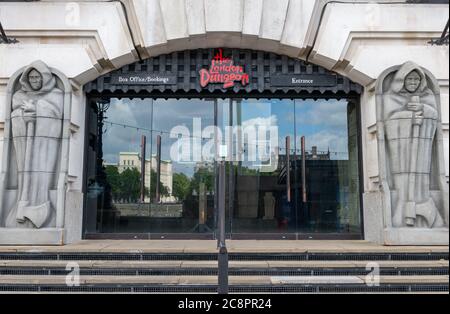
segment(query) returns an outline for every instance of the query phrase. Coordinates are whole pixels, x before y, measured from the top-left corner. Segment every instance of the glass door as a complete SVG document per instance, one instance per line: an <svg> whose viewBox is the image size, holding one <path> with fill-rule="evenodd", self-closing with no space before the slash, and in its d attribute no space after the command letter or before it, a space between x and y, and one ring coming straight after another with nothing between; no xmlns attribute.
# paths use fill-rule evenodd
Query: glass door
<svg viewBox="0 0 450 314"><path fill-rule="evenodd" d="M198 99L157 99L153 101L152 150L152 165L155 169L153 176L160 176L160 184L159 194L150 206L153 214L149 229L153 233L185 233L192 234L196 233L213 234L214 230L215 190L214 131L211 127L215 122L214 100ZM176 213L176 216L169 216L168 212ZM159 182L155 177L154 182Z"/></svg>
<svg viewBox="0 0 450 314"><path fill-rule="evenodd" d="M293 188L295 173L291 168L294 163L296 154L294 113L295 105L294 101L289 99L230 99L226 125L230 126L230 130L226 132L225 139L229 157L227 171L227 178L229 194L227 207L229 215L229 223L232 234L274 234L295 233L297 228L296 224L295 195Z"/></svg>
<svg viewBox="0 0 450 314"><path fill-rule="evenodd" d="M296 119L296 142L300 144L299 158L296 164L298 182L295 186L298 206L297 224L299 233L310 233L361 234L359 174L358 163L358 129L357 108L355 104L346 100L297 100L295 105Z"/></svg>
<svg viewBox="0 0 450 314"><path fill-rule="evenodd" d="M346 100L278 99L231 99L222 108L222 127L228 126L230 130L224 133L224 146L227 151L227 178L228 186L227 195L228 229L232 236L287 238L312 238L318 234L326 234L331 237L352 234L358 237L361 233L359 174L358 121L357 108L355 104Z"/></svg>

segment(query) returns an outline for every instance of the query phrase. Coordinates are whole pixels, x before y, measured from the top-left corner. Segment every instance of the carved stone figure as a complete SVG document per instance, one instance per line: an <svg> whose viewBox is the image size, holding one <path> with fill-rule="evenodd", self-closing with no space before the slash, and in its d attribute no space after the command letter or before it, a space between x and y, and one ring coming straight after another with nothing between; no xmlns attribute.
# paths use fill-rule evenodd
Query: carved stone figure
<svg viewBox="0 0 450 314"><path fill-rule="evenodd" d="M406 62L401 66L382 75L377 86L377 110L380 169L380 178L382 187L386 195L386 206L391 209L387 214L391 220L390 227L396 227L438 228L445 226L445 217L446 207L444 199L449 196L443 181L442 144L439 140L441 136L441 129L438 87L435 80L419 66L412 62Z"/></svg>
<svg viewBox="0 0 450 314"><path fill-rule="evenodd" d="M6 227L32 227L39 228L54 224L56 211L50 201L50 190L56 189L58 160L60 156L60 149L62 133L62 124L64 104L64 92L57 87L55 77L47 66L42 62L36 61L27 67L22 74L19 81L21 88L13 94L11 113L11 137L14 150L17 169L17 199L13 207L9 211L6 218Z"/></svg>

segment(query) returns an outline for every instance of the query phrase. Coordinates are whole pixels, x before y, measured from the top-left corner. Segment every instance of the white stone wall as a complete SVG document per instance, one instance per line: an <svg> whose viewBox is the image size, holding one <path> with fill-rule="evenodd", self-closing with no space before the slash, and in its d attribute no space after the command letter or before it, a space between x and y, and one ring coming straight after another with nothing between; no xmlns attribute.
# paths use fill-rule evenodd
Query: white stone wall
<svg viewBox="0 0 450 314"><path fill-rule="evenodd" d="M49 65L62 71L73 82L74 92L72 102L72 129L69 172L71 181L70 190L81 191L83 166L84 121L86 104L81 86L103 74L138 60L136 48L143 58L178 50L213 47L247 48L270 51L309 61L339 73L366 87L361 99L362 113L362 123L364 186L366 192L377 190L378 177L375 115L374 82L378 75L388 67L411 60L431 71L440 83L442 95L442 114L444 126L446 171L448 181L449 163L449 50L448 46L432 46L426 43L432 38L439 37L448 19L448 6L432 4L413 5L409 4L390 4L388 0L378 4L365 4L350 0L346 3L329 3L325 0L125 0L129 23L128 27L122 6L117 2L95 1L45 1L31 3L0 2L0 20L8 35L18 39L19 43L10 45L0 44L0 145L2 141L5 103L5 87L9 77L21 67L37 59L41 59Z"/></svg>

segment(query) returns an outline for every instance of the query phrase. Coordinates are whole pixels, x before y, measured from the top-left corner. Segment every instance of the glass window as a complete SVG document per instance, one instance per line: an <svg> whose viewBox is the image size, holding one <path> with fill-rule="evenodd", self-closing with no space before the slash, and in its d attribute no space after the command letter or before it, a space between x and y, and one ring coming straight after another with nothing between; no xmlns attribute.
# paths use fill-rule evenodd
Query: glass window
<svg viewBox="0 0 450 314"><path fill-rule="evenodd" d="M153 101L152 152L152 169L156 172L158 149L158 137L160 137L161 174L160 203L151 205L152 215L150 230L157 233L212 233L214 228L215 166L214 162L205 147L213 142L213 134L208 134L208 127L214 127L214 100L196 99L158 99Z"/></svg>
<svg viewBox="0 0 450 314"><path fill-rule="evenodd" d="M234 126L233 153L235 161L228 174L231 178L229 187L234 193L232 200L234 206L230 208L232 217L232 233L267 233L296 232L295 205L287 181L289 177L293 183L293 177L286 176L286 166L287 154L292 160L295 149L294 101L287 99L243 99L232 101L232 122L229 121L229 113L227 123ZM287 147L287 138L290 142L290 148Z"/></svg>
<svg viewBox="0 0 450 314"><path fill-rule="evenodd" d="M136 217L145 216L148 211L148 206L141 200L148 197L148 189L141 189L141 183L144 179L139 167L132 166L131 160L141 160L141 138L145 135L148 139L151 134L147 124L151 117L151 100L131 99L113 99L108 103L98 103L91 108L90 123L89 131L94 140L89 145L89 158L87 191L87 201L88 213L87 229L91 232L139 232L145 229ZM146 154L150 154L150 148L146 147Z"/></svg>
<svg viewBox="0 0 450 314"><path fill-rule="evenodd" d="M227 213L227 231L234 233L361 233L360 201L358 157L358 107L349 100L240 99L112 99L107 103L98 103L91 108L89 119L89 135L85 226L87 232L114 233L214 233L217 203L216 191L217 173L216 154L225 154L227 195L225 206ZM302 138L305 146L302 151Z"/></svg>
<svg viewBox="0 0 450 314"><path fill-rule="evenodd" d="M212 138L204 129L214 125L214 100L138 99L113 99L107 104L98 104L91 109L90 126L91 140L89 150L88 188L87 199L88 217L86 225L87 232L122 233L180 233L213 232L215 185L215 175L214 160L208 159L208 154L203 154L203 148L211 144ZM181 156L176 153L176 148L184 144L188 144ZM142 156L141 146L145 142L145 156Z"/></svg>
<svg viewBox="0 0 450 314"><path fill-rule="evenodd" d="M297 100L295 120L297 133L296 142L301 144L301 138L304 137L305 143L305 156L306 171L303 175L301 164L296 165L299 179L304 175L305 188L304 191L300 181L298 195L306 191L306 200L298 199L298 227L301 232L360 233L360 215L358 157L358 144L357 111L356 105L345 100ZM303 157L302 152L298 150L300 162Z"/></svg>

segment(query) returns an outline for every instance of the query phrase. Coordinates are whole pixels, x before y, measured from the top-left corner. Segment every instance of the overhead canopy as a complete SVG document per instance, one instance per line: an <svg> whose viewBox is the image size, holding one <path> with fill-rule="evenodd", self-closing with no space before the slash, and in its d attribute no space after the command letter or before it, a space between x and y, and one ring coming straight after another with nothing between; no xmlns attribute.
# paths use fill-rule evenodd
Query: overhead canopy
<svg viewBox="0 0 450 314"><path fill-rule="evenodd" d="M246 93L259 94L306 93L319 95L324 94L360 94L362 90L361 86L340 75L319 66L308 64L301 60L266 52L234 49L222 49L223 57L231 59L234 65L243 67L245 73L249 75L248 84L244 85L237 80L231 88L224 88L224 84L215 83L202 87L200 83L200 71L204 69L209 70L213 59L218 57L219 49L196 49L162 55L131 64L104 75L85 85L85 92L95 95L114 94L124 96L152 93L215 93Z"/></svg>

